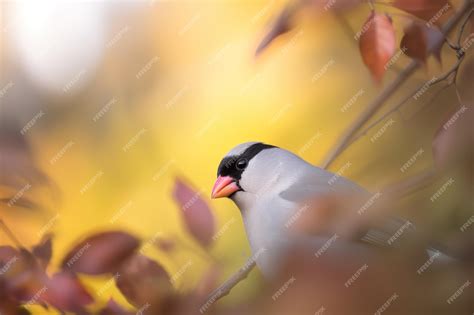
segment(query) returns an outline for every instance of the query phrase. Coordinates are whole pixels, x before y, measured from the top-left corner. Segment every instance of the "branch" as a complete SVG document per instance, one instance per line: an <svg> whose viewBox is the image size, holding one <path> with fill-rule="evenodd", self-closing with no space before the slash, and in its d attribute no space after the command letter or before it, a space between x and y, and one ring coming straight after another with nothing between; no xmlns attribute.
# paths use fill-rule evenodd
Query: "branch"
<svg viewBox="0 0 474 315"><path fill-rule="evenodd" d="M321 167L326 168L339 156L350 143L353 136L380 108L415 72L422 64L416 60L412 60L388 86L383 90L380 93L366 108L348 128L342 135L321 165ZM452 31L453 29L468 10L472 9L472 4L470 0L465 0L461 7L442 28L442 33L445 35ZM439 41L432 46L435 47L444 42L444 38L437 40Z"/></svg>
<svg viewBox="0 0 474 315"><path fill-rule="evenodd" d="M412 98L422 89L425 88L427 89L438 83L439 83L447 79L452 75L456 76L458 70L464 57L461 57L450 70L435 79L429 80L420 85L415 89L401 101L394 106L380 117L370 124L360 132L352 137L349 141L347 145L348 146L355 142L362 137L371 129L378 124L384 120L390 115L397 111ZM436 92L432 98L430 98L430 102L440 93L453 84L453 80L446 85L442 88Z"/></svg>
<svg viewBox="0 0 474 315"><path fill-rule="evenodd" d="M470 9L472 10L466 16L463 22L462 23L460 28L458 32L457 43L458 47L462 46L461 45L462 36L465 28L470 18L474 12L474 9Z"/></svg>
<svg viewBox="0 0 474 315"><path fill-rule="evenodd" d="M242 267L221 285L209 295L206 303L204 304L206 305L209 303L213 303L219 299L229 294L232 288L237 285L240 281L244 280L256 265L254 257L252 257L247 260L243 267Z"/></svg>
<svg viewBox="0 0 474 315"><path fill-rule="evenodd" d="M450 86L455 83L458 71L463 60L465 56L464 49L461 45L454 45L447 40L448 45L456 51L458 59L457 61L450 69L440 76L434 79L427 81L420 85L411 93L401 101L369 125L356 135L348 142L347 147L353 143L363 136L371 129L378 124L384 120L390 115L398 110L413 97L423 88L429 88L434 85L448 79L452 76L453 78L450 82L441 89L436 92L432 98L427 102L429 103L443 91ZM472 9L461 24L460 30L458 35L460 39L459 38L459 43L462 36L465 26L469 20L470 16L474 13L474 9Z"/></svg>
<svg viewBox="0 0 474 315"><path fill-rule="evenodd" d="M24 248L24 247L14 234L9 228L3 220L4 219L0 219L0 230L3 230L4 232L11 241L19 248Z"/></svg>
<svg viewBox="0 0 474 315"><path fill-rule="evenodd" d="M387 194L393 198L397 198L403 196L405 196L412 192L425 187L432 183L435 178L436 171L429 169L419 173L414 176L400 181L396 183L390 185L383 189L383 194Z"/></svg>

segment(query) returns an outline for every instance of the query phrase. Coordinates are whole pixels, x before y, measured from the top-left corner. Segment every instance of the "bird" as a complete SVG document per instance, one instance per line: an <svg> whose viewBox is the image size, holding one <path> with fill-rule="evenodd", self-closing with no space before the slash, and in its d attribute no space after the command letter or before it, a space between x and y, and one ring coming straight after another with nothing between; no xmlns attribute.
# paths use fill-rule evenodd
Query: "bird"
<svg viewBox="0 0 474 315"><path fill-rule="evenodd" d="M313 165L292 152L276 146L259 142L246 142L236 146L225 155L218 166L217 177L211 193L213 199L226 197L232 200L240 210L252 254L258 267L266 278L273 278L279 271L281 258L292 246L295 240L307 242L317 255L331 245L331 240L338 237L338 233L325 233L318 235L295 237L287 226L294 220L306 200L313 200L331 193L343 195L358 195L363 200L370 200L372 194L356 183L344 177ZM341 246L341 242L330 251L354 251L361 253L367 250L367 245L388 246L395 236L404 232L404 226L409 230L414 230L413 224L405 219L389 217L381 227L371 227L361 233L359 241Z"/></svg>

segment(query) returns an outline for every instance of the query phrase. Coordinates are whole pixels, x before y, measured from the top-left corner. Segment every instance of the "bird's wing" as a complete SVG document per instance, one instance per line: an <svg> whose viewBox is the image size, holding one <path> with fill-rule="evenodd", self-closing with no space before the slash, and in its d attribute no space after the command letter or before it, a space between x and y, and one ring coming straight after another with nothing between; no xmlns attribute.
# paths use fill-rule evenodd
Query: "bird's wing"
<svg viewBox="0 0 474 315"><path fill-rule="evenodd" d="M310 199L315 195L333 193L352 193L369 196L371 195L363 188L357 184L337 174L332 173L323 169L315 167L306 168L304 174L296 174L292 183L284 190L280 193L280 197L287 200L295 202L299 202Z"/></svg>
<svg viewBox="0 0 474 315"><path fill-rule="evenodd" d="M326 196L332 194L349 196L347 195L356 195L362 197L360 198L370 197L370 194L365 189L353 182L341 176L317 167L312 166L310 167L306 167L303 172L295 173L290 182L279 194L281 198L291 202L300 203L317 198L319 196Z"/></svg>
<svg viewBox="0 0 474 315"><path fill-rule="evenodd" d="M385 247L398 247L399 244L398 239L403 236L404 238L408 236L415 231L415 227L410 221L400 218L391 217L387 217L381 223L380 221L380 226L374 227L370 227L367 231L365 235L360 239L370 244Z"/></svg>
<svg viewBox="0 0 474 315"><path fill-rule="evenodd" d="M316 199L318 195L324 196L332 193L344 195L345 194L356 194L369 200L373 195L357 184L343 177L319 168L315 168L315 170L298 178L293 184L279 194L280 197L289 201L301 203L307 200ZM414 225L410 222L404 219L393 217L387 217L379 221L377 226L371 226L363 230L359 235L362 241L373 245L385 247L397 246L399 237L408 235L414 231ZM358 211L358 208L353 210Z"/></svg>

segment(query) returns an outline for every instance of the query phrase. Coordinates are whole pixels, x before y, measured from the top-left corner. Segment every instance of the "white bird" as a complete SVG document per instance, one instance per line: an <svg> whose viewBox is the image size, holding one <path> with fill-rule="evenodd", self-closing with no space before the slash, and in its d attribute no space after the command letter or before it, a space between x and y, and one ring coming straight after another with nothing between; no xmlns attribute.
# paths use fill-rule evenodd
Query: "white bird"
<svg viewBox="0 0 474 315"><path fill-rule="evenodd" d="M222 160L218 168L217 179L213 188L211 198L229 197L241 211L247 235L253 255L259 268L265 277L272 278L278 270L280 258L293 244L294 236L288 228L288 223L306 200L333 193L342 194L357 194L368 200L372 195L354 182L308 163L296 155L286 150L270 145L257 142L247 142L234 147ZM339 242L338 246L331 247L331 251L357 251L362 254L369 247L367 243L387 246L397 231L401 231L404 225L412 228L411 223L405 220L389 218L387 225L380 228L370 228L361 235L364 242L355 242L349 246L343 245ZM326 235L308 237L307 241L315 252L329 246L332 238L337 237L335 233Z"/></svg>

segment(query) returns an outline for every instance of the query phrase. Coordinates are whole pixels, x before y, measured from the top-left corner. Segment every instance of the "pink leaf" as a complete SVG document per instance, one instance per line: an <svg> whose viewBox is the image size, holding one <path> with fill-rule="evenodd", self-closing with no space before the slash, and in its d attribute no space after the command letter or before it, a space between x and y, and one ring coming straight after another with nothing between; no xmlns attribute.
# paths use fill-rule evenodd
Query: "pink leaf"
<svg viewBox="0 0 474 315"><path fill-rule="evenodd" d="M51 305L61 310L70 311L77 311L82 310L84 306L93 302L93 298L86 290L74 274L67 272L62 272L54 275L46 281L46 284L42 299Z"/></svg>
<svg viewBox="0 0 474 315"><path fill-rule="evenodd" d="M139 308L148 303L159 305L164 299L166 299L172 290L171 282L167 273L157 262L145 256L137 254L130 257L121 267L118 271L119 276L115 278L116 284L118 288L131 304L132 304Z"/></svg>
<svg viewBox="0 0 474 315"><path fill-rule="evenodd" d="M139 240L135 237L125 232L119 231L111 231L109 232L104 232L93 235L87 238L74 247L66 256L63 260L62 265L63 270L72 270L70 271L94 275L108 273L113 273L129 256L133 254L140 244Z"/></svg>
<svg viewBox="0 0 474 315"><path fill-rule="evenodd" d="M440 31L435 28L426 26L426 24L417 22L414 22L405 28L404 33L405 33L401 41L400 46L402 50L408 56L423 62L425 62L430 53L433 53L439 61L441 58L441 49L444 42L443 39L444 35Z"/></svg>
<svg viewBox="0 0 474 315"><path fill-rule="evenodd" d="M201 192L196 191L182 179L176 178L173 192L173 196L175 200L180 206L186 227L198 242L207 247L211 243L215 228L215 224L213 215L208 205L201 196Z"/></svg>
<svg viewBox="0 0 474 315"><path fill-rule="evenodd" d="M32 253L39 261L42 267L45 269L48 265L51 259L52 255L52 236L50 235L46 235L41 241L39 244L35 245L32 249Z"/></svg>
<svg viewBox="0 0 474 315"><path fill-rule="evenodd" d="M291 18L295 11L293 6L288 6L281 12L271 27L268 33L264 37L261 41L256 50L255 54L256 56L260 55L262 51L268 47L276 38L283 34L287 32L291 29L290 22Z"/></svg>
<svg viewBox="0 0 474 315"><path fill-rule="evenodd" d="M386 14L379 14L372 11L370 15L362 28L359 42L360 52L364 62L371 72L374 78L378 82L380 82L386 69L386 65L394 53L396 45L395 34L391 19Z"/></svg>

